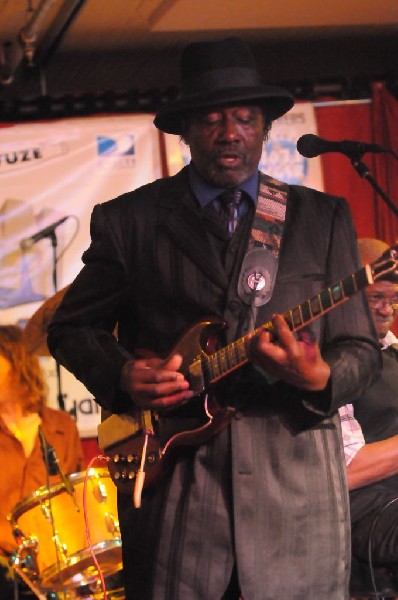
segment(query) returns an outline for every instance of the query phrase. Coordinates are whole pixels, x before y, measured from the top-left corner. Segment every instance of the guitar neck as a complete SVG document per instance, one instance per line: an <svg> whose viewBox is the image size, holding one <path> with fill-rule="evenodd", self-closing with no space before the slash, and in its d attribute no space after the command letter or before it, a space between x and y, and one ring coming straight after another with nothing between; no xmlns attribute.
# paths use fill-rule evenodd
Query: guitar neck
<svg viewBox="0 0 398 600"><path fill-rule="evenodd" d="M325 289L318 294L284 313L283 315L291 331L296 331L320 317L348 299L353 295L373 282L372 272L368 264L366 266L332 286ZM208 383L214 383L226 375L248 362L246 350L246 343L250 334L247 334L212 354L202 357L202 367ZM273 321L269 321L253 331L250 335L266 331L273 332Z"/></svg>

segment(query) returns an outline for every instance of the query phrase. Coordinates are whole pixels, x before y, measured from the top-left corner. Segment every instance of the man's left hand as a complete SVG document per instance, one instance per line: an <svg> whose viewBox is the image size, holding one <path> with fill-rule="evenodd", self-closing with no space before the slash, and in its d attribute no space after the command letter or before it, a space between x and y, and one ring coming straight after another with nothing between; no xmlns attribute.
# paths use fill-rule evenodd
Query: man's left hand
<svg viewBox="0 0 398 600"><path fill-rule="evenodd" d="M319 347L308 329L299 330L297 336L291 331L282 315L277 314L272 317L276 340L271 336L270 332L263 330L250 338L247 343L247 353L250 360L273 377L286 382L300 389L311 391L321 391L326 387L330 374L330 367L322 358Z"/></svg>

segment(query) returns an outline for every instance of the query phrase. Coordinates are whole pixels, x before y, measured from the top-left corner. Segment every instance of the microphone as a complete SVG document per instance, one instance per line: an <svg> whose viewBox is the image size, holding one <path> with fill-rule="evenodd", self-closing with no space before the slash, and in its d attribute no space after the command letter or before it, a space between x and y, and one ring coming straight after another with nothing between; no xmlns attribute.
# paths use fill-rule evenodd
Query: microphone
<svg viewBox="0 0 398 600"><path fill-rule="evenodd" d="M390 149L379 145L357 141L344 140L340 141L329 141L312 134L305 134L298 139L297 144L297 149L300 154L305 157L310 158L316 157L322 154L330 152L339 152L351 158L355 158L361 156L367 152L379 153L382 152L390 152Z"/></svg>
<svg viewBox="0 0 398 600"><path fill-rule="evenodd" d="M58 458L55 451L54 447L49 444L46 439L43 432L41 426L39 426L38 432L43 459L45 464L48 475L54 476L59 474L64 485L67 493L74 497L74 489L69 479L63 472L59 464Z"/></svg>
<svg viewBox="0 0 398 600"><path fill-rule="evenodd" d="M47 444L44 445L40 437L41 443L41 448L43 456L44 461L46 465L46 470L50 476L56 476L59 472L59 465L57 456L53 447Z"/></svg>
<svg viewBox="0 0 398 600"><path fill-rule="evenodd" d="M25 252L30 249L33 245L39 241L44 238L49 237L53 234L56 228L67 220L70 216L64 216L64 217L49 225L33 235L29 237L25 238L20 241L20 247L23 252Z"/></svg>

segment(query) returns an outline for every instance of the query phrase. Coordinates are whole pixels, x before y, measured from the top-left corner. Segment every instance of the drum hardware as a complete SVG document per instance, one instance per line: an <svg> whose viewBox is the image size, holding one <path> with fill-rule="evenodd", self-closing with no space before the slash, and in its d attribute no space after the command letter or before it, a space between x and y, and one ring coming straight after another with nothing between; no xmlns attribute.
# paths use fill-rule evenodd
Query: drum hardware
<svg viewBox="0 0 398 600"><path fill-rule="evenodd" d="M92 492L97 502L101 503L105 503L108 498L107 489L103 482L102 483L97 473L95 473L90 479L90 483L92 488Z"/></svg>
<svg viewBox="0 0 398 600"><path fill-rule="evenodd" d="M10 560L10 564L15 572L31 591L41 600L47 600L45 595L42 594L37 584L38 578L38 568L36 559L38 543L37 539L32 537L28 540L24 540L19 546L18 550L15 552ZM14 535L19 537L20 531L16 530ZM34 556L30 553L33 549ZM27 575L28 572L30 576Z"/></svg>
<svg viewBox="0 0 398 600"><path fill-rule="evenodd" d="M47 503L43 502L42 504L41 502L41 511L44 517L47 521L52 522L52 519L49 505Z"/></svg>
<svg viewBox="0 0 398 600"><path fill-rule="evenodd" d="M41 450L46 468L46 471L49 476L59 475L67 493L72 497L75 502L77 510L79 510L74 494L74 488L69 478L65 474L61 468L57 455L53 446L48 443L41 425L38 426L38 434L40 442Z"/></svg>
<svg viewBox="0 0 398 600"><path fill-rule="evenodd" d="M57 555L57 562L63 561L64 563L67 562L68 549L67 548L66 544L62 543L57 532L56 532L52 538L56 547Z"/></svg>
<svg viewBox="0 0 398 600"><path fill-rule="evenodd" d="M74 498L67 494L62 482L49 487L44 486L17 504L8 517L10 524L18 534L15 538L19 546L18 550L20 554L26 549L35 557L36 565L31 565L23 573L42 592L66 593L97 582L101 572L106 578L122 569L121 542L117 512L116 489L111 480L107 469L90 469L87 473L76 473L68 476L74 489Z"/></svg>
<svg viewBox="0 0 398 600"><path fill-rule="evenodd" d="M115 519L114 515L107 513L105 513L104 517L106 526L108 531L112 534L117 534L120 532L119 521Z"/></svg>

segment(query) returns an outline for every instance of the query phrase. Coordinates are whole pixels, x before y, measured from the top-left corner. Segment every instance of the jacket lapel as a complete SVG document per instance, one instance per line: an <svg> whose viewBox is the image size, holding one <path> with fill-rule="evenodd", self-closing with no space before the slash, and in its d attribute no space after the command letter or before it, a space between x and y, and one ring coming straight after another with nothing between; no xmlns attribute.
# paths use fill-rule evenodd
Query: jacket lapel
<svg viewBox="0 0 398 600"><path fill-rule="evenodd" d="M160 200L160 205L166 210L162 226L182 252L216 285L226 290L228 286L228 278L219 256L214 251L209 241L204 219L201 213L201 209L196 206L195 201L186 184L182 178L184 171L176 176L174 181L176 188L170 194Z"/></svg>

